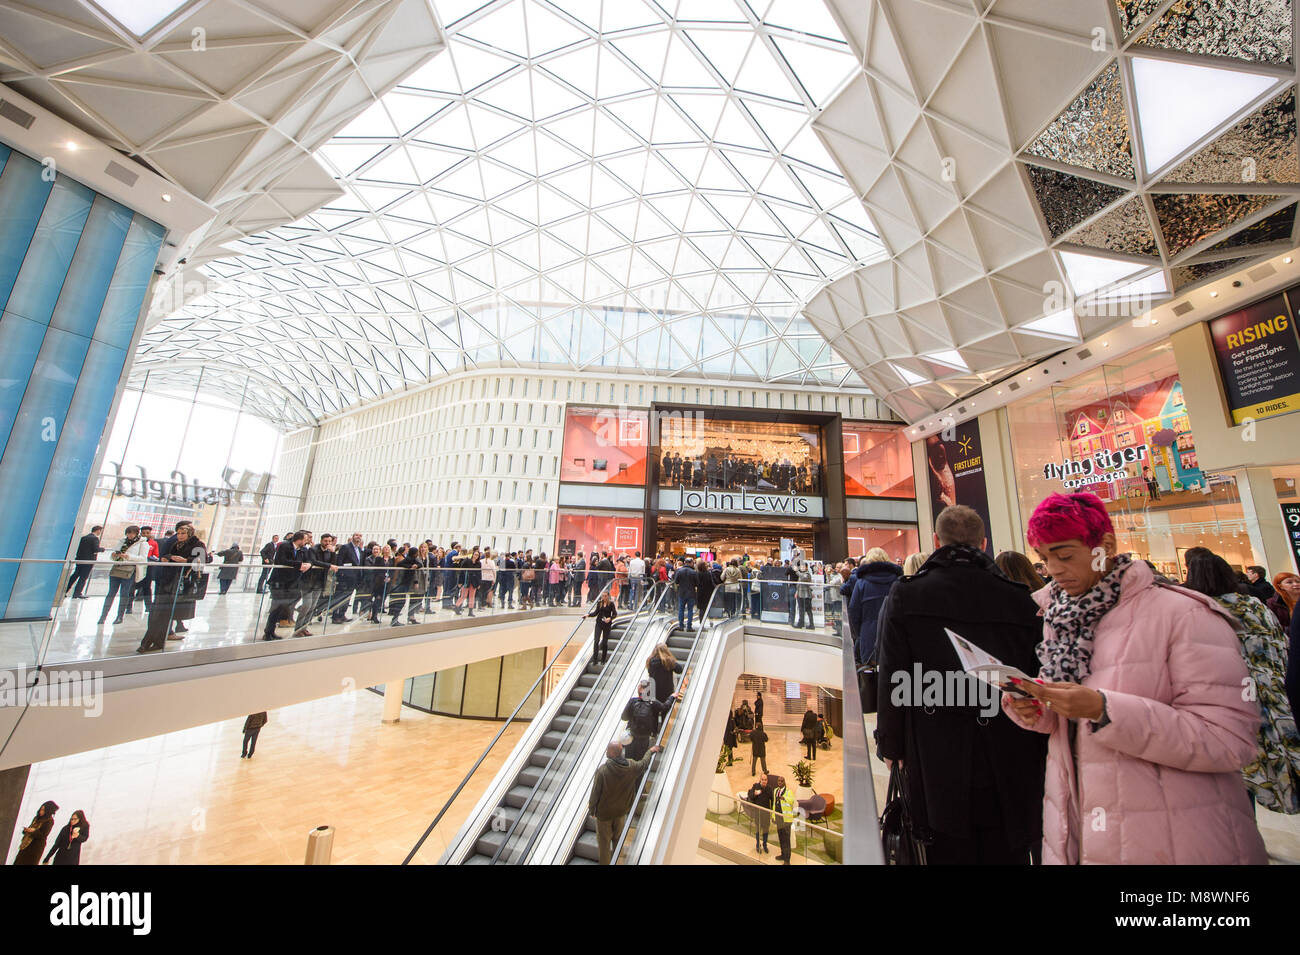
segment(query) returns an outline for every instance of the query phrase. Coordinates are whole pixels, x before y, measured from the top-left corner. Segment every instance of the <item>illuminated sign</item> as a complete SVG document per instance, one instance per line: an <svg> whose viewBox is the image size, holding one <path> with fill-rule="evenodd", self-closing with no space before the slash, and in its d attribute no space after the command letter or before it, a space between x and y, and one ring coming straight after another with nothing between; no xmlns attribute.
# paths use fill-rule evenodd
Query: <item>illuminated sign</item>
<svg viewBox="0 0 1300 955"><path fill-rule="evenodd" d="M666 489L660 492L659 505L661 511L671 511L678 515L693 511L700 511L771 516L785 516L808 519L820 519L823 515L822 499L817 497L750 491L746 489L730 490L690 488L680 484L677 489Z"/></svg>

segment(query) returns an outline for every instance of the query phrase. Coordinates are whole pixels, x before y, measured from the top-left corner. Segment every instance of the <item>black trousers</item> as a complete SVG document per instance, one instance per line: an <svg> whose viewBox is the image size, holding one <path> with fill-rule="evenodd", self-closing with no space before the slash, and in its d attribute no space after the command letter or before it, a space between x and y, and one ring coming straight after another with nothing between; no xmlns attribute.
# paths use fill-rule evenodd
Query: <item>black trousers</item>
<svg viewBox="0 0 1300 955"><path fill-rule="evenodd" d="M65 590L65 595L70 589L74 597L81 597L85 587L89 580L91 572L94 568L89 564L78 564L69 578Z"/></svg>
<svg viewBox="0 0 1300 955"><path fill-rule="evenodd" d="M593 647L593 659L603 664L609 657L608 642L612 627L612 620L597 620L595 627L595 633Z"/></svg>
<svg viewBox="0 0 1300 955"><path fill-rule="evenodd" d="M245 731L243 739L242 756L247 757L251 757L254 753L257 738L260 732L260 727L258 728Z"/></svg>
<svg viewBox="0 0 1300 955"><path fill-rule="evenodd" d="M751 775L755 775L754 771L757 764L761 763L764 774L768 773L768 767L766 761L765 752L761 754L752 754L751 759Z"/></svg>
<svg viewBox="0 0 1300 955"><path fill-rule="evenodd" d="M777 827L777 832L780 845L780 853L777 858L781 859L783 863L788 864L791 858L791 828L789 824L783 824L778 820Z"/></svg>
<svg viewBox="0 0 1300 955"><path fill-rule="evenodd" d="M633 761L641 759L646 753L650 746L650 737L634 735L631 742L626 746L624 755L628 760Z"/></svg>
<svg viewBox="0 0 1300 955"><path fill-rule="evenodd" d="M293 609L299 597L297 590L278 590L274 588L270 590L271 598L267 622L264 633L265 638L274 638L276 625L282 620L293 620Z"/></svg>
<svg viewBox="0 0 1300 955"><path fill-rule="evenodd" d="M232 579L219 578L219 592L223 595L228 592L233 581Z"/></svg>
<svg viewBox="0 0 1300 955"><path fill-rule="evenodd" d="M257 593L264 593L266 584L274 565L272 564L265 564L262 569L256 589Z"/></svg>
<svg viewBox="0 0 1300 955"><path fill-rule="evenodd" d="M805 742L807 753L807 759L815 762L816 758L817 745L815 741Z"/></svg>

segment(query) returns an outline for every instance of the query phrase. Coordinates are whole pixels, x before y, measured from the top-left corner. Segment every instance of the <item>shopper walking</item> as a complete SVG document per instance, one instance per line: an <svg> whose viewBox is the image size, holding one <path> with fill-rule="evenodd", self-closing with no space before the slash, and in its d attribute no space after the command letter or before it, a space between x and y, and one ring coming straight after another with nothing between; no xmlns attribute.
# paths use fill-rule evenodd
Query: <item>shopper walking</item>
<svg viewBox="0 0 1300 955"><path fill-rule="evenodd" d="M75 810L67 823L63 826L44 858L44 863L59 866L74 866L80 864L81 847L89 838L90 826L83 810Z"/></svg>
<svg viewBox="0 0 1300 955"><path fill-rule="evenodd" d="M1157 582L1148 565L1118 553L1113 525L1103 502L1090 493L1053 494L1040 503L1028 523L1027 534L1053 581L1034 596L1043 611L1042 682L1022 685L1034 699L1003 698L1003 708L1017 723L1049 738L1043 844L1045 864L1263 864L1268 859L1250 810L1240 770L1256 758L1260 708L1242 697L1249 676L1229 614L1213 600L1194 591ZM1094 806L1106 811L1105 825L1097 825Z"/></svg>
<svg viewBox="0 0 1300 955"><path fill-rule="evenodd" d="M71 591L73 598L83 598L85 588L89 581L99 554L104 550L100 543L100 535L103 531L102 525L94 525L89 532L80 538L74 558L76 562L66 584L64 594Z"/></svg>
<svg viewBox="0 0 1300 955"><path fill-rule="evenodd" d="M606 749L606 759L596 771L589 800L589 814L596 819L599 860L600 865L610 865L615 840L620 836L637 791L640 778L654 754L662 751L660 746L649 747L641 756L631 759L625 755L623 746L617 742L610 742Z"/></svg>
<svg viewBox="0 0 1300 955"><path fill-rule="evenodd" d="M38 865L41 861L42 855L54 823L54 816L59 807L54 801L45 801L38 809L30 824L23 828L19 849L12 865Z"/></svg>
<svg viewBox="0 0 1300 955"><path fill-rule="evenodd" d="M801 741L806 750L806 759L812 762L816 760L818 737L818 720L816 712L808 708L802 718L801 725Z"/></svg>
<svg viewBox="0 0 1300 955"><path fill-rule="evenodd" d="M238 565L244 561L244 555L237 542L233 544L228 548L216 554L222 559L222 569L218 572L219 590L219 595L227 594L239 571Z"/></svg>
<svg viewBox="0 0 1300 955"><path fill-rule="evenodd" d="M268 723L268 714L264 711L247 715L243 728L243 740L241 754L241 758L253 758L257 739L262 727Z"/></svg>
<svg viewBox="0 0 1300 955"><path fill-rule="evenodd" d="M768 771L766 760L766 744L769 738L765 731L761 717L756 715L753 729L749 732L749 739L751 746L751 776L755 775L756 766L761 764L764 776Z"/></svg>
<svg viewBox="0 0 1300 955"><path fill-rule="evenodd" d="M593 640L593 662L603 666L609 657L608 642L612 628L612 624L617 615L617 609L608 593L603 593L596 605L587 615L596 619Z"/></svg>
<svg viewBox="0 0 1300 955"><path fill-rule="evenodd" d="M900 578L893 584L880 615L877 650L879 668L878 753L891 766L900 760L904 793L917 831L928 841L927 860L932 864L1028 864L1041 836L1041 806L1045 745L998 717L996 690L980 698L961 666L946 632L947 628L1005 663L1034 676L1039 666L1033 650L1041 637L1041 621L1027 589L1004 578L985 551L986 533L982 518L970 507L952 504L941 511L936 522L935 551L915 576ZM935 674L941 688L956 688L936 702L923 675Z"/></svg>

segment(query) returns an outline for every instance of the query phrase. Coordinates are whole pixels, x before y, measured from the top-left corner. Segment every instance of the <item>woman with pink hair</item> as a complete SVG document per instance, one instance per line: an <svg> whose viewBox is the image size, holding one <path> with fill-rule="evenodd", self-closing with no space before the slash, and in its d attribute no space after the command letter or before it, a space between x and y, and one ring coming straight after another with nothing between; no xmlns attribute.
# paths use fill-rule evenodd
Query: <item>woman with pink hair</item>
<svg viewBox="0 0 1300 955"><path fill-rule="evenodd" d="M1267 857L1240 772L1254 758L1261 713L1252 693L1231 616L1206 596L1159 581L1145 563L1117 553L1113 526L1103 503L1091 493L1054 494L1039 504L1029 522L1027 536L1053 581L1033 595L1044 616L1044 638L1037 651L1042 666L1038 681L1012 683L1029 696L1003 695L1003 708L1016 724L1050 736L1045 785L1043 859L1048 864L1265 864Z"/></svg>

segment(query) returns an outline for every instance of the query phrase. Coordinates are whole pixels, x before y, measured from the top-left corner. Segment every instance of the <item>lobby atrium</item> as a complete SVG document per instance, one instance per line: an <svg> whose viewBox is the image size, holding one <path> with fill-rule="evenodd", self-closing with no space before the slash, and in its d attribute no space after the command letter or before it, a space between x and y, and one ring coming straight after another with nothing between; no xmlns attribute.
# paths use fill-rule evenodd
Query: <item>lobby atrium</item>
<svg viewBox="0 0 1300 955"><path fill-rule="evenodd" d="M8 863L114 866L334 865L1200 865L1206 890L1255 886L1228 866L1300 863L1300 610L1300 279L1297 30L1293 0L6 0L0 3L0 831ZM1083 881L1112 929L1131 913L1187 919L1174 892L1150 904ZM1216 926L1266 922L1260 896L1209 910Z"/></svg>

